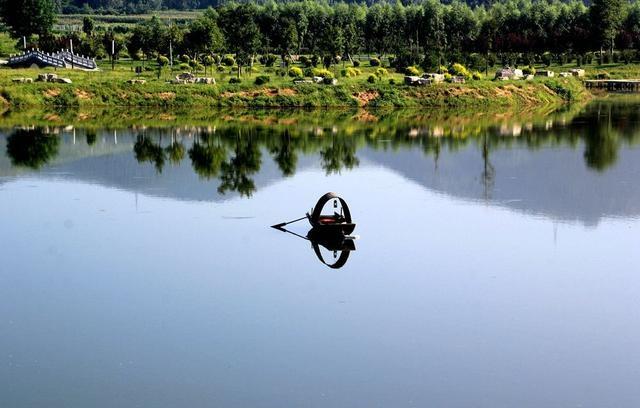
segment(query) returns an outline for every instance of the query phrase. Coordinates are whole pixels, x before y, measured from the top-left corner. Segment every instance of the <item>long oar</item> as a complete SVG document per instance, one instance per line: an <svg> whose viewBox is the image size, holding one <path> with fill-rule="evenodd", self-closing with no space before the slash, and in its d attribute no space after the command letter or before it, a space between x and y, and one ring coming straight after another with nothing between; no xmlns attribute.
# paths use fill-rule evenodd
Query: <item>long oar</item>
<svg viewBox="0 0 640 408"><path fill-rule="evenodd" d="M292 223L300 221L307 218L307 216L306 216L290 221L277 224L271 226L271 227L276 229L280 229L285 226Z"/></svg>

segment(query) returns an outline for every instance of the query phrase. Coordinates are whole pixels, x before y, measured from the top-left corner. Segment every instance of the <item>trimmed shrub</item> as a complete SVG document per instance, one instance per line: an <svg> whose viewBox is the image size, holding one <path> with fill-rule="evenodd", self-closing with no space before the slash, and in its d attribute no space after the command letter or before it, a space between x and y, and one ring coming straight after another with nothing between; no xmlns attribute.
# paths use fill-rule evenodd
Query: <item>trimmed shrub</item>
<svg viewBox="0 0 640 408"><path fill-rule="evenodd" d="M262 85L267 83L270 82L270 77L266 75L260 75L256 77L255 82L256 85Z"/></svg>
<svg viewBox="0 0 640 408"><path fill-rule="evenodd" d="M266 67L272 67L275 63L277 59L277 56L273 54L269 54L265 55L262 55L259 60L260 63Z"/></svg>
<svg viewBox="0 0 640 408"><path fill-rule="evenodd" d="M405 72L407 75L418 76L420 75L420 72L418 68L414 66L410 66L405 69Z"/></svg>
<svg viewBox="0 0 640 408"><path fill-rule="evenodd" d="M232 55L227 55L223 57L221 61L222 64L228 67L234 66L235 64L235 60Z"/></svg>
<svg viewBox="0 0 640 408"><path fill-rule="evenodd" d="M350 67L345 68L347 69L342 69L340 72L342 77L353 77L357 76L361 74L361 70L356 68Z"/></svg>
<svg viewBox="0 0 640 408"><path fill-rule="evenodd" d="M378 78L376 75L371 74L371 75L368 76L367 81L369 83L373 83L377 82Z"/></svg>
<svg viewBox="0 0 640 408"><path fill-rule="evenodd" d="M379 59L374 57L369 60L370 66L375 67L381 66L380 65L380 61Z"/></svg>
<svg viewBox="0 0 640 408"><path fill-rule="evenodd" d="M203 60L203 64L206 66L210 66L214 65L215 61L215 59L211 56L207 55Z"/></svg>
<svg viewBox="0 0 640 408"><path fill-rule="evenodd" d="M313 69L312 70L312 75L324 78L333 78L333 73L330 71L326 69L320 68L315 68Z"/></svg>
<svg viewBox="0 0 640 408"><path fill-rule="evenodd" d="M241 79L236 77L232 77L229 79L229 83L232 84L237 84L241 83Z"/></svg>
<svg viewBox="0 0 640 408"><path fill-rule="evenodd" d="M375 70L375 75L380 78L385 77L388 75L388 70L384 68L380 67Z"/></svg>
<svg viewBox="0 0 640 408"><path fill-rule="evenodd" d="M301 68L297 67L292 67L288 70L288 74L290 77L297 78L302 78L303 76L303 72Z"/></svg>
<svg viewBox="0 0 640 408"><path fill-rule="evenodd" d="M457 63L452 64L448 72L452 75L459 76L465 77L464 78L468 79L472 78L470 73L464 65Z"/></svg>
<svg viewBox="0 0 640 408"><path fill-rule="evenodd" d="M472 78L475 80L481 80L483 79L483 75L478 71L474 71L472 75Z"/></svg>

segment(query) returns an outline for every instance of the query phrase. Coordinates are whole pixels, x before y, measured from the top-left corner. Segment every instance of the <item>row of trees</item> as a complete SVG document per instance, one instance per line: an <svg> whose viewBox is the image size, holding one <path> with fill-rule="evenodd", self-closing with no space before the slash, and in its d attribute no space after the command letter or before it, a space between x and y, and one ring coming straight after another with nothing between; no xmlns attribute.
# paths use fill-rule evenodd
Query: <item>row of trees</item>
<svg viewBox="0 0 640 408"><path fill-rule="evenodd" d="M231 53L244 63L258 54L276 53L282 56L303 54L348 58L362 52L396 56L397 60L410 64L425 58L428 64L435 65L443 58L453 61L464 61L465 56L474 53L482 55L515 53L537 55L547 52L555 54L566 53L577 55L603 49L612 51L614 46L622 48L640 48L640 2L628 3L622 0L596 0L587 8L581 0L559 1L505 0L489 6L472 7L463 2L444 4L437 0L421 0L411 4L378 2L372 5L349 3L328 4L324 2L308 1L281 3L228 3L206 11L198 18L185 26L166 24L157 18L140 23L126 35L130 55L142 52L147 55L168 54L170 41L180 53L201 54ZM41 11L54 5L54 0L0 0L0 9L4 22L16 37L37 35L43 38L51 36L52 14Z"/></svg>

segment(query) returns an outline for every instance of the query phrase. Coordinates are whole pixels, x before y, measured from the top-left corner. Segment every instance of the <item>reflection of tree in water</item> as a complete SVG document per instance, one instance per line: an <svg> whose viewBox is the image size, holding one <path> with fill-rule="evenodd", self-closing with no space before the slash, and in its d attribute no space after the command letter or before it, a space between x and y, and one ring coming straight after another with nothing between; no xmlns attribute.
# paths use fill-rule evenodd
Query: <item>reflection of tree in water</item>
<svg viewBox="0 0 640 408"><path fill-rule="evenodd" d="M169 159L172 164L178 164L185 158L186 150L184 144L176 140L175 136L172 136L171 144L165 148Z"/></svg>
<svg viewBox="0 0 640 408"><path fill-rule="evenodd" d="M619 144L617 134L614 130L602 127L597 131L592 134L588 134L585 140L585 147L584 156L586 164L590 168L601 172L614 165L617 161Z"/></svg>
<svg viewBox="0 0 640 408"><path fill-rule="evenodd" d="M134 151L136 160L141 163L148 162L153 163L158 173L161 173L166 160L166 155L164 150L161 146L161 142L157 144L147 137L145 135L139 134L134 145Z"/></svg>
<svg viewBox="0 0 640 408"><path fill-rule="evenodd" d="M298 157L294 146L292 146L290 133L286 128L280 137L280 143L270 148L270 151L275 161L285 177L292 176L296 170Z"/></svg>
<svg viewBox="0 0 640 408"><path fill-rule="evenodd" d="M434 167L437 172L438 168L438 165L441 152L441 139L438 137L429 137L425 139L422 145L422 149L426 156L433 155L434 161Z"/></svg>
<svg viewBox="0 0 640 408"><path fill-rule="evenodd" d="M489 136L485 133L482 137L482 147L483 169L481 176L482 181L483 185L483 195L485 199L491 199L495 181L495 170L492 164L491 164L489 156L490 154Z"/></svg>
<svg viewBox="0 0 640 408"><path fill-rule="evenodd" d="M356 155L357 145L352 137L337 137L333 136L331 146L324 147L320 150L320 154L323 168L327 174L338 173L344 168L351 169L359 165L359 160Z"/></svg>
<svg viewBox="0 0 640 408"><path fill-rule="evenodd" d="M619 139L618 131L612 127L612 111L610 104L604 114L599 107L595 123L590 123L586 130L584 158L588 167L601 172L612 166L616 162L618 157ZM599 120L603 114L607 116L605 120Z"/></svg>
<svg viewBox="0 0 640 408"><path fill-rule="evenodd" d="M222 164L226 158L227 154L227 150L225 146L221 144L221 140L212 134L202 132L195 140L188 152L194 171L198 174L200 178L206 179L210 179L218 176Z"/></svg>
<svg viewBox="0 0 640 408"><path fill-rule="evenodd" d="M185 153L185 146L172 139L171 145L162 147L141 136L137 139L135 150L138 160L153 162L160 172L166 158L177 164L188 154L195 172L203 179L220 178L219 192L237 191L246 196L250 195L257 189L251 177L260 170L262 148L267 151L284 176L294 175L301 155L319 154L321 165L328 175L358 166L357 149L363 146L377 150L408 148L421 148L426 155L434 157L436 171L444 151L451 155L476 143L483 161L480 177L485 199L491 199L496 180L496 170L490 158L496 149L523 148L534 150L551 147L566 146L575 149L585 143L584 162L590 169L605 170L616 162L618 145L640 143L640 110L604 105L592 104L569 121L565 116L545 118L539 122L525 123L510 121L475 124L452 125L447 123L415 123L396 121L390 124L380 123L337 124L331 127L332 135L317 130L327 130L327 124L309 126L271 124L233 123L218 127L214 133L202 132Z"/></svg>
<svg viewBox="0 0 640 408"><path fill-rule="evenodd" d="M218 189L219 193L224 194L229 191L237 191L242 196L251 196L256 189L254 181L249 176L256 173L260 170L261 164L261 153L258 144L250 137L245 139L238 135L235 140L234 156L227 161L223 162L220 169L221 173L220 177L221 183Z"/></svg>
<svg viewBox="0 0 640 408"><path fill-rule="evenodd" d="M16 166L22 166L34 169L38 169L52 160L58 154L60 141L58 136L47 134L41 129L19 129L12 133L7 139L6 153L11 159L12 164Z"/></svg>
<svg viewBox="0 0 640 408"><path fill-rule="evenodd" d="M97 139L97 136L95 131L91 130L87 130L86 135L86 141L87 145L92 146L96 143Z"/></svg>

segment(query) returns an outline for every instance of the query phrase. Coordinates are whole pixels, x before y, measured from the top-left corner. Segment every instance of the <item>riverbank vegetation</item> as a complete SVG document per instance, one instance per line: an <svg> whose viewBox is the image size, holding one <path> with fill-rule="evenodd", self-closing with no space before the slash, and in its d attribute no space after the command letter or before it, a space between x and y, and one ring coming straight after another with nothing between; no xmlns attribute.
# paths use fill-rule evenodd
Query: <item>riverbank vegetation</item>
<svg viewBox="0 0 640 408"><path fill-rule="evenodd" d="M545 105L556 106L564 102L586 99L586 92L578 79L572 78L550 78L527 81L500 82L484 80L472 80L465 84L452 84L444 83L421 87L403 85L403 73L388 72L374 81L369 80L376 70L372 68L363 70L361 75L350 77L341 75L342 67L326 71L339 76L338 85L328 85L312 83L296 83L292 77L278 74L278 68L256 65L256 73L246 74L238 81L229 82L237 77L233 69L207 74L217 79L217 85L203 84L175 84L167 81L173 74L167 69L161 72L147 71L137 75L131 71L130 67L123 66L113 71L107 69L101 73L65 70L63 74L71 80L72 84L62 84L41 82L13 83L16 79L26 78L33 79L44 70L32 69L0 70L0 102L12 107L44 106L64 108L99 106L145 106L168 107L202 106L217 107L231 106L254 107L365 107L371 108L390 107L511 107L535 105ZM132 78L145 83L127 83ZM55 73L51 68L44 71Z"/></svg>
<svg viewBox="0 0 640 408"><path fill-rule="evenodd" d="M631 64L640 58L635 50L640 44L640 6L615 0L596 0L588 7L581 2L507 0L487 5L471 5L460 2L445 4L435 0L425 0L410 4L378 2L372 4L308 2L264 3L225 3L198 13L188 12L164 13L159 17L122 16L109 19L83 15L81 26L56 25L54 12L61 9L51 0L18 0L1 4L0 11L8 31L17 41L16 48L38 48L48 52L71 47L78 54L96 58L104 70L85 74L70 73L74 87L55 87L39 84L13 84L10 80L34 75L26 70L1 74L2 96L9 105L38 105L111 104L175 106L188 103L209 106L459 106L514 105L530 103L557 103L586 95L575 80L562 78L500 84L490 82L497 68L508 65L530 73L541 68L563 70L570 66L587 68L587 76L605 78L637 71ZM209 88L164 83L182 70L217 79L218 85ZM404 76L440 72L451 84L413 88L402 85ZM135 77L130 70L135 66L146 83L125 85L124 81ZM339 86L324 86L314 83L293 85L295 80L314 81L318 77L324 84L337 80ZM101 3L101 10L114 10L110 3Z"/></svg>

